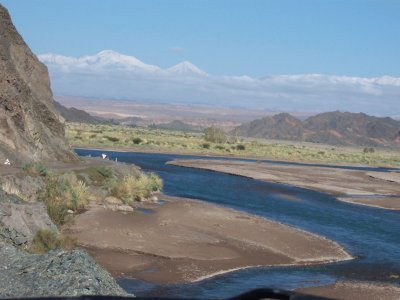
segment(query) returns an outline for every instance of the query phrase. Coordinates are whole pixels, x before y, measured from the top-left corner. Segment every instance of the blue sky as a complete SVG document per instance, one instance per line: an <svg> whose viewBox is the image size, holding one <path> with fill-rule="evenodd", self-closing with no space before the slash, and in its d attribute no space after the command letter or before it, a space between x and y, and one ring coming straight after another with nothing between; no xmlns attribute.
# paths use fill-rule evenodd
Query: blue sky
<svg viewBox="0 0 400 300"><path fill-rule="evenodd" d="M207 72L213 74L262 76L267 75L316 73L370 77L386 75L400 76L400 0L313 0L293 1L283 0L269 1L243 0L207 1L173 0L146 1L113 0L0 0L9 10L17 28L35 53L40 54L48 52L72 56L93 54L105 49L110 49L136 57L147 63L168 67L187 59Z"/></svg>

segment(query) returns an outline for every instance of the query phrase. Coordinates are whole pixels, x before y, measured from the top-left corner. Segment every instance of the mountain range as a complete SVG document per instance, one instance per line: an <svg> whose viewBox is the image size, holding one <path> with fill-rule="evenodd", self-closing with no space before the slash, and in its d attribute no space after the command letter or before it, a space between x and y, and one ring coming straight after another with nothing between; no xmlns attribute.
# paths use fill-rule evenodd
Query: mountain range
<svg viewBox="0 0 400 300"><path fill-rule="evenodd" d="M260 138L303 141L336 145L382 146L400 146L400 122L388 117L382 118L367 115L363 113L353 113L336 111L332 112L323 113L310 117L303 121L298 120L289 114L283 113L255 120L251 122L243 124L233 130L233 134L240 136Z"/></svg>
<svg viewBox="0 0 400 300"><path fill-rule="evenodd" d="M334 111L338 109L354 112L362 111L369 114L388 116L400 115L400 107L397 102L400 97L400 78L391 76L365 77L344 76L316 74L270 75L257 78L249 76L229 76L208 74L189 61L185 61L168 68L164 68L143 62L135 57L121 54L111 50L105 50L93 55L78 57L73 57L54 54L47 54L39 55L39 59L48 66L52 83L52 88L57 95L62 95L121 100L133 100L138 102L155 103L193 104L232 107L267 109L277 111L308 112L315 113L329 111Z"/></svg>

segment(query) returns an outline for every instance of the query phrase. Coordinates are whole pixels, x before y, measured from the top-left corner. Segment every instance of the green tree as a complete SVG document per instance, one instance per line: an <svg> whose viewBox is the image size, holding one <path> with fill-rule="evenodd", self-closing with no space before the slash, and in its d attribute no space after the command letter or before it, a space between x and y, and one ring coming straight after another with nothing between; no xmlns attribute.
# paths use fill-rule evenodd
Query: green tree
<svg viewBox="0 0 400 300"><path fill-rule="evenodd" d="M204 139L209 142L216 143L225 143L227 140L227 136L225 132L220 128L218 127L213 126L206 128L204 131Z"/></svg>

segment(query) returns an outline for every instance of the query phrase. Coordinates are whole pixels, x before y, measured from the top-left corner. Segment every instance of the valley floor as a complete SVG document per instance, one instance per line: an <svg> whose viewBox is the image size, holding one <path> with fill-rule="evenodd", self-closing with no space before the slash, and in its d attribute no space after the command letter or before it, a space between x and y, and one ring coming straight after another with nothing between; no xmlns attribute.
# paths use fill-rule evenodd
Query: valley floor
<svg viewBox="0 0 400 300"><path fill-rule="evenodd" d="M88 250L97 261L117 277L131 277L164 284L184 283L198 281L216 275L243 268L258 266L291 265L307 265L347 260L352 258L339 244L327 239L283 224L204 202L161 195L164 204L150 203L138 203L139 209L132 212L114 211L101 204L92 205L87 212L77 216L73 224L65 232L77 238L80 246Z"/></svg>

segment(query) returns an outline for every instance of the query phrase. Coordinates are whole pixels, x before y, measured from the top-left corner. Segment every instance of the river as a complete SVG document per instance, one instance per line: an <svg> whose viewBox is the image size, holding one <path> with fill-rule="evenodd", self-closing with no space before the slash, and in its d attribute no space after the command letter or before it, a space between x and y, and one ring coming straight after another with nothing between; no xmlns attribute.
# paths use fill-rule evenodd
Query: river
<svg viewBox="0 0 400 300"><path fill-rule="evenodd" d="M176 159L200 159L205 157L179 155L119 152L76 149L77 153L82 156L99 156L105 152L111 160L116 158L121 162L136 164L146 171L155 172L164 179L164 193L168 195L198 199L243 211L294 226L326 237L340 243L355 259L345 262L315 266L278 267L256 268L233 272L193 284L162 286L136 280L120 278L119 283L123 288L140 296L150 296L200 298L218 298L232 296L257 287L270 287L289 289L334 283L337 279L352 280L369 280L396 283L400 281L400 216L399 212L341 202L329 194L282 184L270 183L211 171L167 165L166 162Z"/></svg>

